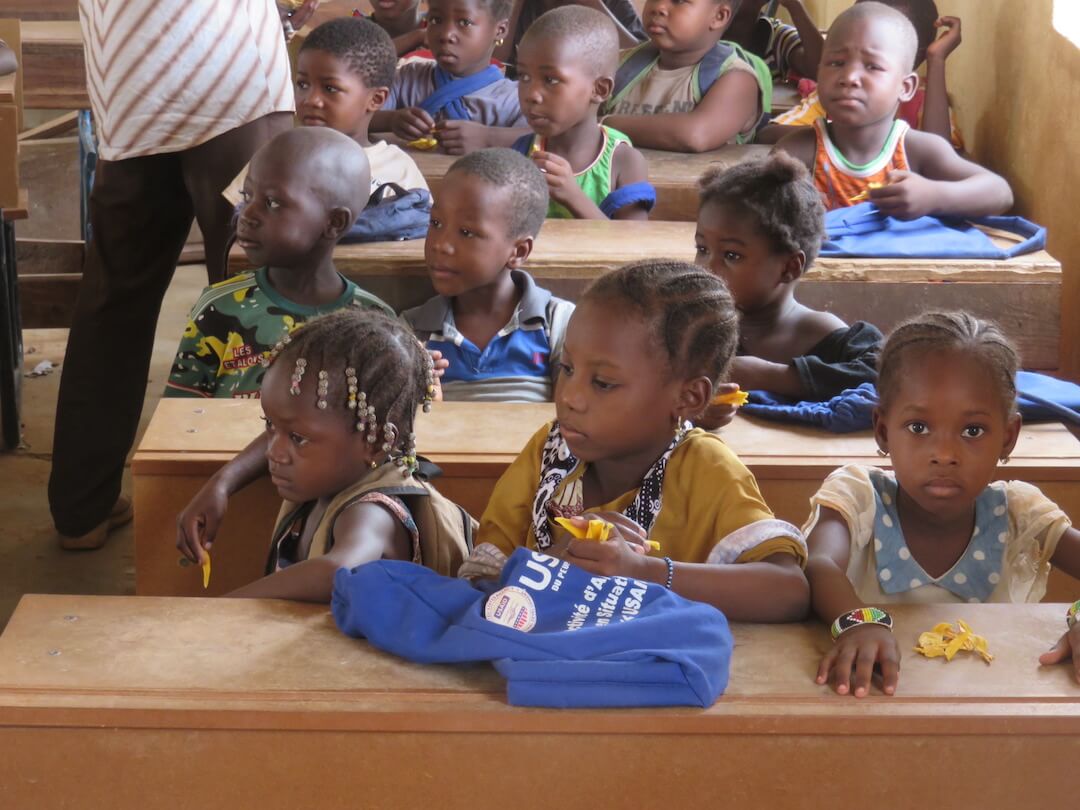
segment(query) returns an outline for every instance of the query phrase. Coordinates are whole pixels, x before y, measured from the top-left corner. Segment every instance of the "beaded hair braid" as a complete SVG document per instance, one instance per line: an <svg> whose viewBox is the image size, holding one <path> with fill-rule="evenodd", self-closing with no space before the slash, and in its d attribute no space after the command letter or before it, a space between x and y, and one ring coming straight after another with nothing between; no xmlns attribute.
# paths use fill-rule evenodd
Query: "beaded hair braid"
<svg viewBox="0 0 1080 810"><path fill-rule="evenodd" d="M713 382L713 394L718 384L723 382L736 350L738 335L738 316L733 299L724 282L706 270L691 264L674 260L658 259L628 264L599 278L586 292L583 298L587 300L622 303L640 315L653 333L654 341L665 354L672 373L687 377L706 376Z"/></svg>
<svg viewBox="0 0 1080 810"><path fill-rule="evenodd" d="M367 443L376 444L381 430L383 441L381 448L406 476L416 470L417 464L413 425L418 406L428 412L435 390L435 376L430 354L401 322L375 310L350 307L311 320L276 344L265 362L266 367L283 360L293 362L289 393L294 396L313 396L315 406L321 410L342 409L349 413L356 431L365 434ZM318 369L314 386L303 381L310 369Z"/></svg>
<svg viewBox="0 0 1080 810"><path fill-rule="evenodd" d="M998 388L1001 403L1007 414L1015 410L1016 390L1016 374L1019 367L1019 359L1015 348L996 323L979 319L964 311L942 312L926 312L901 323L889 335L883 347L878 364L878 390L881 406L887 407L903 374L903 367L913 354L950 351L961 352L979 361L993 376Z"/></svg>

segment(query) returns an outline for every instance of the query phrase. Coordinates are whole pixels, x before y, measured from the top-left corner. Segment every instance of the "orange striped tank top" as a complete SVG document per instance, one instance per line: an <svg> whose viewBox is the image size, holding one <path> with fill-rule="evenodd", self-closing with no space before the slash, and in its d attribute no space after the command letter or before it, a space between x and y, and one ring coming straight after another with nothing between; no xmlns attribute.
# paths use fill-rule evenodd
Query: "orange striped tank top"
<svg viewBox="0 0 1080 810"><path fill-rule="evenodd" d="M831 140L824 118L818 118L814 124L816 144L813 177L815 186L821 194L827 210L847 207L862 201L871 184L886 184L889 171L909 169L905 148L905 137L910 125L899 119L895 121L878 156L862 166L850 163Z"/></svg>

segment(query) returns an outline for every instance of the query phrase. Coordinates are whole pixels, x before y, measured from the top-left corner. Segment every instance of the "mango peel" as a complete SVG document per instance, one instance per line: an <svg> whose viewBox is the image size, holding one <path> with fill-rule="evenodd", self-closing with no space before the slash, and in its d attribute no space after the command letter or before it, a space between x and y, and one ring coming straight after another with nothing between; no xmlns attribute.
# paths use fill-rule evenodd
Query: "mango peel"
<svg viewBox="0 0 1080 810"><path fill-rule="evenodd" d="M201 566L203 575L203 584L204 590L208 588L211 574L211 560L209 552L204 549L203 552L203 561Z"/></svg>
<svg viewBox="0 0 1080 810"><path fill-rule="evenodd" d="M736 407L740 407L748 402L749 398L749 393L736 388L734 392L719 394L711 400L711 405L733 405Z"/></svg>
<svg viewBox="0 0 1080 810"><path fill-rule="evenodd" d="M555 517L554 521L569 532L574 538L602 542L608 541L613 524L599 519L590 519L585 527L580 527L569 518ZM658 551L660 547L660 542L653 540L645 540L646 544L652 549Z"/></svg>
<svg viewBox="0 0 1080 810"><path fill-rule="evenodd" d="M975 652L988 664L992 661L994 656L989 653L987 639L978 635L962 620L957 620L958 629L953 628L949 623L937 623L931 631L921 633L915 651L929 658L944 656L948 662L960 651Z"/></svg>

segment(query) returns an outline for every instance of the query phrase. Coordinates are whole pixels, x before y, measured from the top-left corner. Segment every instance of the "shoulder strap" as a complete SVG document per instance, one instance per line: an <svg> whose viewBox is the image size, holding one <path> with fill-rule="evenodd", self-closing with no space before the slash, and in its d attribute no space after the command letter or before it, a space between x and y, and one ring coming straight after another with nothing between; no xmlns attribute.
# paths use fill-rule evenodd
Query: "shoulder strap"
<svg viewBox="0 0 1080 810"><path fill-rule="evenodd" d="M448 499L426 482L415 481L424 491L402 496L407 503L418 528L422 565L446 576L456 576L459 568L472 552L473 539L479 524L463 508Z"/></svg>
<svg viewBox="0 0 1080 810"><path fill-rule="evenodd" d="M432 116L463 98L504 78L502 73L495 65L490 65L486 68L472 75L456 79L439 67L435 67L436 89L418 105Z"/></svg>
<svg viewBox="0 0 1080 810"><path fill-rule="evenodd" d="M659 51L652 42L648 41L633 48L624 54L616 74L612 96L605 106L606 111L610 112L627 92L642 79L647 72L659 59Z"/></svg>
<svg viewBox="0 0 1080 810"><path fill-rule="evenodd" d="M760 91L763 123L771 113L773 87L771 71L763 59L735 43L721 40L704 56L695 71L695 102L699 103L718 78L723 74L725 67L731 59L738 58L751 65Z"/></svg>

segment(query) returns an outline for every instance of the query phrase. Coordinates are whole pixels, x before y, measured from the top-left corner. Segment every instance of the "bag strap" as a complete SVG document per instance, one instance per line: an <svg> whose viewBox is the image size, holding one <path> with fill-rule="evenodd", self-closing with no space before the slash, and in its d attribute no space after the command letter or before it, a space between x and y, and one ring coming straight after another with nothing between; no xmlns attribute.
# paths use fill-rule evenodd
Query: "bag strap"
<svg viewBox="0 0 1080 810"><path fill-rule="evenodd" d="M369 198L366 207L376 206L385 201L388 191L393 193L392 197L403 197L408 193L403 187L396 183L388 182L379 185Z"/></svg>
<svg viewBox="0 0 1080 810"><path fill-rule="evenodd" d="M659 60L659 50L652 42L648 41L630 50L620 64L616 72L612 97L604 108L609 112L613 111L616 105L628 91L642 79L649 68Z"/></svg>

